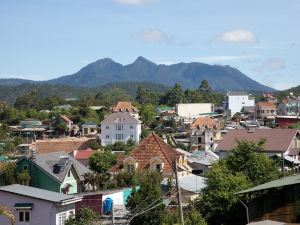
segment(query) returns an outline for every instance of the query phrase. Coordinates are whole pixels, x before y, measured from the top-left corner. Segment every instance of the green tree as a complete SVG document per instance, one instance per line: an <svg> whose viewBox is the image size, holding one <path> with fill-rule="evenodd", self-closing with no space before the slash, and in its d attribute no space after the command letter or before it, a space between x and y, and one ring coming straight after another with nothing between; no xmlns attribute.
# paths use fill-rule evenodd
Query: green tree
<svg viewBox="0 0 300 225"><path fill-rule="evenodd" d="M188 103L199 103L203 102L203 98L200 93L199 90L187 89L186 90L184 94L185 96L185 102Z"/></svg>
<svg viewBox="0 0 300 225"><path fill-rule="evenodd" d="M214 102L213 101L213 99L212 90L207 80L203 80L200 85L199 88L200 93L203 99L203 102L208 103Z"/></svg>
<svg viewBox="0 0 300 225"><path fill-rule="evenodd" d="M28 186L30 183L30 176L27 170L26 170L22 171L23 172L17 174L17 183L19 184Z"/></svg>
<svg viewBox="0 0 300 225"><path fill-rule="evenodd" d="M174 87L170 90L165 93L165 94L161 99L160 104L166 104L164 105L174 106L179 103L182 103L184 100L184 93L180 84L176 83Z"/></svg>
<svg viewBox="0 0 300 225"><path fill-rule="evenodd" d="M150 134L149 130L145 129L142 129L141 134L140 136L141 140L145 138Z"/></svg>
<svg viewBox="0 0 300 225"><path fill-rule="evenodd" d="M238 197L234 194L237 192L250 187L251 183L248 181L246 176L242 173L231 174L231 171L227 169L223 160L218 163L213 165L211 169L207 174L206 187L202 191L202 195L198 198L196 202L196 206L205 217L206 221L210 224L222 224L226 225L237 224L236 220L237 221L243 221L244 215L241 206L240 208Z"/></svg>
<svg viewBox="0 0 300 225"><path fill-rule="evenodd" d="M261 139L261 140L257 142L253 142L244 140L240 141L237 141L237 147L233 149L231 154L225 160L227 168L233 173L240 172L247 176L247 178L251 181L254 186L274 180L278 178L280 174L278 170L278 166L275 161L271 159L266 155L261 152L266 141L265 139Z"/></svg>
<svg viewBox="0 0 300 225"><path fill-rule="evenodd" d="M156 113L155 111L155 107L152 105L146 105L142 107L140 111L140 115L141 119L143 122L144 123L149 127L155 120Z"/></svg>
<svg viewBox="0 0 300 225"><path fill-rule="evenodd" d="M111 152L112 151L107 150L105 151L96 151L89 159L89 165L92 170L97 172L100 173L106 173L112 166L116 164L116 155Z"/></svg>
<svg viewBox="0 0 300 225"><path fill-rule="evenodd" d="M5 163L2 169L1 179L3 180L4 185L9 185L17 183L17 178L16 180L17 173L16 169L17 167L15 163L13 162L8 162L10 163Z"/></svg>
<svg viewBox="0 0 300 225"><path fill-rule="evenodd" d="M141 178L139 182L140 186L140 190L133 189L133 191L127 202L126 207L130 212L129 218L131 225L160 225L163 220L162 214L164 210L164 205L161 198L162 194L160 186L162 178L161 174L157 172L153 172L147 171Z"/></svg>
<svg viewBox="0 0 300 225"><path fill-rule="evenodd" d="M99 225L99 222L98 222L100 218L98 213L93 210L89 208L81 208L76 214L74 218L74 216L66 220L64 224L67 225Z"/></svg>
<svg viewBox="0 0 300 225"><path fill-rule="evenodd" d="M204 219L200 213L193 207L192 206L191 210L185 213L184 218L185 225L207 225L206 221Z"/></svg>

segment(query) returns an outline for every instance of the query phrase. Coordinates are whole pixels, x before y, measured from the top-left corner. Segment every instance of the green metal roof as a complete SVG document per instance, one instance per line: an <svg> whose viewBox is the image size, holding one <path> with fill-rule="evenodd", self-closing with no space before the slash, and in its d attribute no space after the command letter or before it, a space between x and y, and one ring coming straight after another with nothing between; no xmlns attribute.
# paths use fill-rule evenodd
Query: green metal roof
<svg viewBox="0 0 300 225"><path fill-rule="evenodd" d="M282 187L285 186L287 186L295 184L300 184L300 176L298 173L297 175L293 175L289 176L276 180L251 188L235 193L237 194L241 194L253 192L263 190Z"/></svg>
<svg viewBox="0 0 300 225"><path fill-rule="evenodd" d="M19 209L32 209L33 207L33 203L16 203L14 206L14 208Z"/></svg>

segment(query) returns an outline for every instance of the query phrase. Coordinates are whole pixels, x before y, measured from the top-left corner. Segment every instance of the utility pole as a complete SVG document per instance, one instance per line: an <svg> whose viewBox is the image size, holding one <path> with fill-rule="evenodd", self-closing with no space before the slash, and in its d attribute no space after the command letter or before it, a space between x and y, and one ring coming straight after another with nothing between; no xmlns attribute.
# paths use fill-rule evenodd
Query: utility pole
<svg viewBox="0 0 300 225"><path fill-rule="evenodd" d="M174 165L174 171L176 183L176 187L178 194L177 192L177 197L179 209L180 217L181 225L184 225L184 220L182 207L181 198L181 193L178 180L177 166L177 162L175 158L173 163Z"/></svg>
<svg viewBox="0 0 300 225"><path fill-rule="evenodd" d="M285 173L284 168L285 167L284 162L284 155L282 151L281 154L281 158L282 162L281 160L281 166L283 177L285 177Z"/></svg>

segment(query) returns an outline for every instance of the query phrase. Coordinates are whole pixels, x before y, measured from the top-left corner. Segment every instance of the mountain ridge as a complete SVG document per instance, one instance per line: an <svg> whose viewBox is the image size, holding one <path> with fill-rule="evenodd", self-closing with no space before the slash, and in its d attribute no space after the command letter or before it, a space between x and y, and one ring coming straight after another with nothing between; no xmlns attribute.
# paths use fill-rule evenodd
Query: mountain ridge
<svg viewBox="0 0 300 225"><path fill-rule="evenodd" d="M170 65L161 64L157 64L141 56L139 56L132 64L123 65L109 58L100 59L85 66L75 73L44 81L20 80L10 82L20 84L28 82L34 82L42 84L56 84L74 87L83 87L92 88L117 82L145 82L158 84L162 84L166 86L172 86L176 83L180 83L183 88L197 88L204 79L208 81L213 90L221 92L232 90L261 91L273 92L275 89L266 86L259 83L247 76L237 69L230 66L212 65L197 62L185 63L182 62ZM9 79L4 82L4 80L0 79L0 85L9 85Z"/></svg>

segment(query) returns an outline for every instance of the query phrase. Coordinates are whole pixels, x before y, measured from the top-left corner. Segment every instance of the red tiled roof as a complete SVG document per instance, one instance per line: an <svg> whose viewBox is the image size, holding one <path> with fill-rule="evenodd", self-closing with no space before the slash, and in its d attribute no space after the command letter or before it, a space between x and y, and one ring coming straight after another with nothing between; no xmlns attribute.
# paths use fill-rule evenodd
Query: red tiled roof
<svg viewBox="0 0 300 225"><path fill-rule="evenodd" d="M73 121L71 120L66 116L64 115L60 115L61 119L62 119L67 122L69 123Z"/></svg>
<svg viewBox="0 0 300 225"><path fill-rule="evenodd" d="M207 128L213 128L211 127L215 126L219 127L220 126L220 122L215 120L216 119L213 119L209 117L200 117L198 118L192 123L191 128L197 128L198 126L202 127L207 126Z"/></svg>
<svg viewBox="0 0 300 225"><path fill-rule="evenodd" d="M167 172L168 173L173 171L172 166L174 158L178 160L181 154L179 153L174 149L162 140L160 137L153 133L151 133L148 137L143 140L138 146L133 149L128 157L132 157L138 164L137 170L144 170L149 168L150 164L150 160L155 157L159 157L164 163L164 165L163 172ZM111 169L110 172L119 172L122 167L123 161L126 157L118 160L118 164Z"/></svg>
<svg viewBox="0 0 300 225"><path fill-rule="evenodd" d="M112 108L112 111L115 112L138 112L138 109L137 108L133 106L131 102L118 102L116 106Z"/></svg>
<svg viewBox="0 0 300 225"><path fill-rule="evenodd" d="M260 103L259 101L256 105L258 106L256 107L263 108L265 107L266 108L276 108L276 104L274 102L270 102L262 101Z"/></svg>
<svg viewBox="0 0 300 225"><path fill-rule="evenodd" d="M256 142L263 138L266 138L266 143L264 147L264 151L269 152L279 152L288 150L291 143L295 136L299 131L295 129L257 129L253 132L249 132L245 129L236 129L234 130L229 130L227 134L225 134L223 138L217 146L216 151L229 151L237 146L236 140L245 140L252 141Z"/></svg>
<svg viewBox="0 0 300 225"><path fill-rule="evenodd" d="M95 152L92 149L88 148L89 149L81 150L75 150L73 153L73 157L77 160L84 160L89 159L89 157Z"/></svg>

